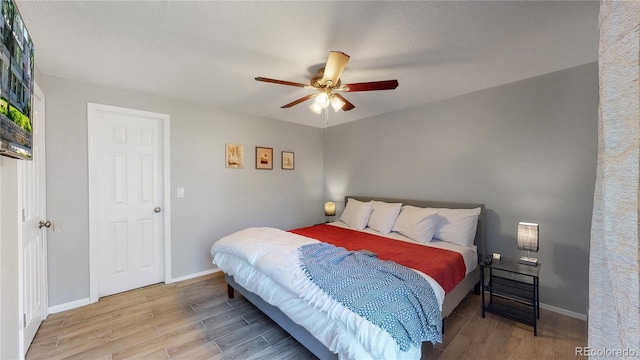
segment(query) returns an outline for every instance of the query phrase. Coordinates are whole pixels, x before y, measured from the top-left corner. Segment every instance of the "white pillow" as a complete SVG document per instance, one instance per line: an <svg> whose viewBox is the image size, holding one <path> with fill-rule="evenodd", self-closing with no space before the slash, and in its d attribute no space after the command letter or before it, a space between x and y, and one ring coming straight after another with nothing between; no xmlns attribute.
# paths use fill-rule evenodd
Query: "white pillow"
<svg viewBox="0 0 640 360"><path fill-rule="evenodd" d="M479 207L474 209L454 209L438 208L438 219L434 238L444 241L467 247L473 246L473 242L475 237L478 217L482 208Z"/></svg>
<svg viewBox="0 0 640 360"><path fill-rule="evenodd" d="M393 230L413 240L423 243L430 242L436 230L437 218L438 213L436 209L428 208L422 208L406 205L404 205L393 227Z"/></svg>
<svg viewBox="0 0 640 360"><path fill-rule="evenodd" d="M344 222L351 227L359 230L363 230L367 225L372 209L372 202L363 202L350 198L347 200L347 204L342 214L341 215L340 220Z"/></svg>
<svg viewBox="0 0 640 360"><path fill-rule="evenodd" d="M390 233L399 214L401 209L402 203L388 203L373 200L372 203L372 211L368 223L368 227L385 234Z"/></svg>

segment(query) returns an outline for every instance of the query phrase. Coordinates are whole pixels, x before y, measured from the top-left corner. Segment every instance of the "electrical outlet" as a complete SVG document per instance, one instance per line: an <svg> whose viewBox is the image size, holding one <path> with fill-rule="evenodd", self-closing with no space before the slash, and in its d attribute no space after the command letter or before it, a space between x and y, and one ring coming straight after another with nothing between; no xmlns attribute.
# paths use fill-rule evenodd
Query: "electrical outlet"
<svg viewBox="0 0 640 360"><path fill-rule="evenodd" d="M184 188L177 188L177 197L179 198L183 198L185 193L184 192Z"/></svg>
<svg viewBox="0 0 640 360"><path fill-rule="evenodd" d="M493 259L499 260L501 257L500 253L493 253Z"/></svg>

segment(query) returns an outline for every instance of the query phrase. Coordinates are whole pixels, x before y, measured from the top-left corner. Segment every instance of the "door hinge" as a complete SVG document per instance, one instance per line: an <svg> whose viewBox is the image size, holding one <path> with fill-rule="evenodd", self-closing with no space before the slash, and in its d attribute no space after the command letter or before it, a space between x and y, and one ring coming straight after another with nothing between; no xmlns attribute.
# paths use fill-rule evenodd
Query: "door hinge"
<svg viewBox="0 0 640 360"><path fill-rule="evenodd" d="M23 207L22 212L22 222L25 222L26 220L26 211Z"/></svg>
<svg viewBox="0 0 640 360"><path fill-rule="evenodd" d="M23 328L26 328L27 326L27 315L25 314L23 314Z"/></svg>

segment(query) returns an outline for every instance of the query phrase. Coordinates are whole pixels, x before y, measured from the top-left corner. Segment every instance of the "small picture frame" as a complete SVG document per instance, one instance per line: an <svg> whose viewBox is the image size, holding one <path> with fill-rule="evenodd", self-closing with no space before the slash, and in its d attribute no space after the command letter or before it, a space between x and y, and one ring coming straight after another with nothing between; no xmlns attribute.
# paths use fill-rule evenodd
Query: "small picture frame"
<svg viewBox="0 0 640 360"><path fill-rule="evenodd" d="M240 169L244 168L244 146L239 144L227 143L225 146L225 168L233 168Z"/></svg>
<svg viewBox="0 0 640 360"><path fill-rule="evenodd" d="M256 169L260 169L273 170L273 148L261 147L257 146L256 149L256 166L255 164Z"/></svg>
<svg viewBox="0 0 640 360"><path fill-rule="evenodd" d="M294 170L295 166L294 156L294 152L284 151L282 151L281 155L281 159L282 169L287 170Z"/></svg>

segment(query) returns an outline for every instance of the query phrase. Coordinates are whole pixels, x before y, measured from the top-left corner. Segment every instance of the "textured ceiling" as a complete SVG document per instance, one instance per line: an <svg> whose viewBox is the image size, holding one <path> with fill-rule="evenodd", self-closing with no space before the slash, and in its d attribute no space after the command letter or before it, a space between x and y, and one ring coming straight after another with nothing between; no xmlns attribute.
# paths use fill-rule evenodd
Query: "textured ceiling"
<svg viewBox="0 0 640 360"><path fill-rule="evenodd" d="M548 2L526 1L502 2L288 2L76 1L48 2L18 1L18 6L34 42L36 63L41 72L103 85L193 101L214 107L319 127L324 126L324 116L311 113L307 102L289 109L279 109L283 105L309 93L306 89L256 82L253 77L260 76L304 83L326 61L329 50L340 50L350 55L351 59L342 77L344 83L398 79L400 86L395 90L344 94L357 108L348 112L329 113L329 126L415 106L591 62L597 61L599 2Z"/></svg>

